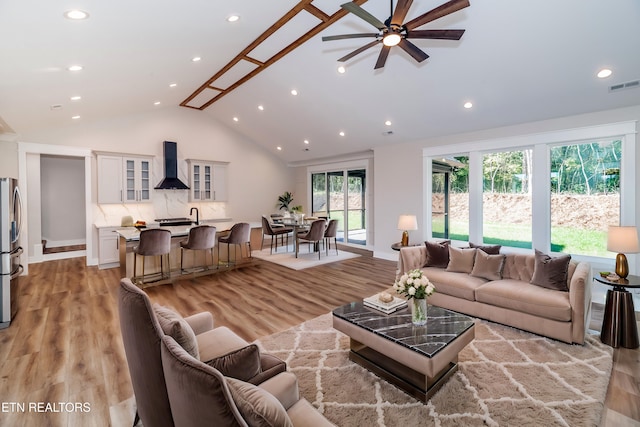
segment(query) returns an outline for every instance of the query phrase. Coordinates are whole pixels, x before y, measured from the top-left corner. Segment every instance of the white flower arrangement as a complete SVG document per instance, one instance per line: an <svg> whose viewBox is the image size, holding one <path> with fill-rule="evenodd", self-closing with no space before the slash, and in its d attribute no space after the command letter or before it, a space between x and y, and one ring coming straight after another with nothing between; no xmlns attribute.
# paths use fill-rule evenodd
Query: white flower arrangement
<svg viewBox="0 0 640 427"><path fill-rule="evenodd" d="M409 299L413 298L420 299L424 299L429 296L430 296L436 291L435 287L423 273L420 269L415 269L405 273L394 283L393 288L397 293L405 295Z"/></svg>

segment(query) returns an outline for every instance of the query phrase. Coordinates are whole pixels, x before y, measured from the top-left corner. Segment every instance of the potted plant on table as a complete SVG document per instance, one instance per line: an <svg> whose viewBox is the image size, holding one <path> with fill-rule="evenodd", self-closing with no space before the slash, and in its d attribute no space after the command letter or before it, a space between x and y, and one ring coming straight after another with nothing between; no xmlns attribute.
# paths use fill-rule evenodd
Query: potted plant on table
<svg viewBox="0 0 640 427"><path fill-rule="evenodd" d="M281 210L283 209L288 212L289 210L289 206L293 201L293 195L292 193L287 191L285 193L278 197L278 202L276 206Z"/></svg>
<svg viewBox="0 0 640 427"><path fill-rule="evenodd" d="M435 287L423 273L420 269L415 269L405 273L398 279L394 282L393 289L398 293L404 295L411 301L412 323L419 326L427 323L427 303L426 298L435 292Z"/></svg>

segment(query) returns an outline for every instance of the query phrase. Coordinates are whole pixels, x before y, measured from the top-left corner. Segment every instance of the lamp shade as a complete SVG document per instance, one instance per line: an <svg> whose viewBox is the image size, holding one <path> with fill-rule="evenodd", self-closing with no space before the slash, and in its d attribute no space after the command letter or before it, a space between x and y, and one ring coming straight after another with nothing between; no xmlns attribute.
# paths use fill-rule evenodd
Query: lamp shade
<svg viewBox="0 0 640 427"><path fill-rule="evenodd" d="M398 230L417 230L418 228L417 223L417 219L415 215L400 215L398 222Z"/></svg>
<svg viewBox="0 0 640 427"><path fill-rule="evenodd" d="M640 247L638 237L637 227L633 226L609 226L607 244L607 250L612 252L623 253L636 253L640 252Z"/></svg>

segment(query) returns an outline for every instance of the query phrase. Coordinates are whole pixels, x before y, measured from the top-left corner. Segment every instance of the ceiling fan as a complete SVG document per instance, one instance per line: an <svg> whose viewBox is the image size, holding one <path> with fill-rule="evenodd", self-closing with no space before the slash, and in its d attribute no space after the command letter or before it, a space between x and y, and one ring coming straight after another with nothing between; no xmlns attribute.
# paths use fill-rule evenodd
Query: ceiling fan
<svg viewBox="0 0 640 427"><path fill-rule="evenodd" d="M381 42L383 45L374 69L383 68L391 48L398 45L418 62L422 62L430 56L406 39L432 39L459 40L465 31L460 29L444 30L417 30L416 28L469 6L469 0L451 0L427 12L408 22L403 23L413 0L398 0L394 12L393 5L393 0L390 0L391 6L391 15L384 23L353 2L349 2L341 5L342 8L354 14L377 28L380 32L374 33L368 33L348 34L322 37L323 41L357 38L375 37L375 40L359 48L338 60L340 62L344 62Z"/></svg>

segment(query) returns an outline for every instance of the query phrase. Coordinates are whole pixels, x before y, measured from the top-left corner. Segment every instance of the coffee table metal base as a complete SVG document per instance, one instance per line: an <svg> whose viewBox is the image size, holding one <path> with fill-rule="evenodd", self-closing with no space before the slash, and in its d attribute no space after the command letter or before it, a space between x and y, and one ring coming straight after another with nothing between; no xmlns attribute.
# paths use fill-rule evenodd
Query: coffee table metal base
<svg viewBox="0 0 640 427"><path fill-rule="evenodd" d="M377 351L351 338L350 343L351 350L349 354L349 359L382 378L414 397L425 402L429 400L438 390L457 370L457 357L446 366L441 371L430 377L412 369Z"/></svg>

